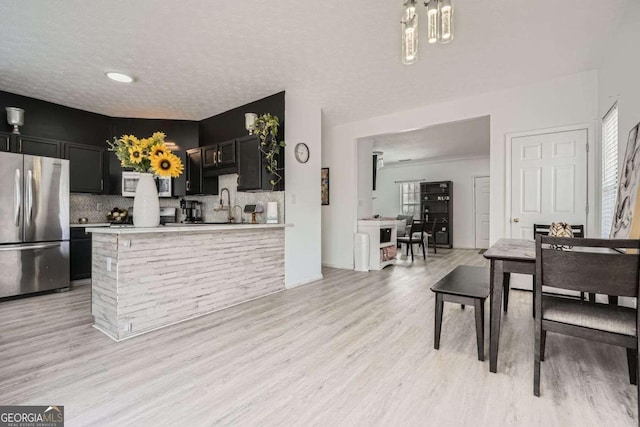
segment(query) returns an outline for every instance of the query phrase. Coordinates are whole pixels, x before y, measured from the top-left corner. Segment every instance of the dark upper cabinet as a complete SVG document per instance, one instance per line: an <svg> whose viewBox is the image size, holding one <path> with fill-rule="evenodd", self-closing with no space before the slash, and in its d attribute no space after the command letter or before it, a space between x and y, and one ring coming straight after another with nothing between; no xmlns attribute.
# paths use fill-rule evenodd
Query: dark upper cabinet
<svg viewBox="0 0 640 427"><path fill-rule="evenodd" d="M9 151L11 151L11 134L6 132L0 132L0 152Z"/></svg>
<svg viewBox="0 0 640 427"><path fill-rule="evenodd" d="M61 153L60 146L61 145L59 141L43 138L18 135L14 139L14 146L12 151L23 154L30 155L59 158Z"/></svg>
<svg viewBox="0 0 640 427"><path fill-rule="evenodd" d="M248 136L237 140L236 139L237 149L238 190L239 191L273 190L270 181L275 177L267 171L264 156L259 149L259 139L255 136ZM275 190L284 190L284 179L275 188ZM285 172L280 172L283 176Z"/></svg>
<svg viewBox="0 0 640 427"><path fill-rule="evenodd" d="M185 173L186 177L186 195L193 195L202 194L202 148L188 150L186 153Z"/></svg>
<svg viewBox="0 0 640 427"><path fill-rule="evenodd" d="M195 149L187 150L186 155L185 169L186 181L186 195L197 195L202 194L217 195L219 188L217 176L205 176L203 166L204 148L199 148Z"/></svg>
<svg viewBox="0 0 640 427"><path fill-rule="evenodd" d="M217 166L222 167L232 166L236 164L236 142L234 139L233 141L229 141L218 144L218 153Z"/></svg>
<svg viewBox="0 0 640 427"><path fill-rule="evenodd" d="M105 194L112 195L122 195L122 176L123 168L120 161L116 156L115 152L108 151L106 154L106 158L105 162L107 169L107 180L105 188Z"/></svg>
<svg viewBox="0 0 640 427"><path fill-rule="evenodd" d="M70 280L77 280L86 279L91 277L92 257L91 251L92 247L92 238L91 234L86 232L84 228L71 228L70 245Z"/></svg>
<svg viewBox="0 0 640 427"><path fill-rule="evenodd" d="M237 173L236 141L233 140L203 147L202 146L203 168L207 171L203 172L206 177L211 177L226 174Z"/></svg>
<svg viewBox="0 0 640 427"><path fill-rule="evenodd" d="M64 148L64 157L70 161L70 191L73 193L87 193L102 194L104 191L104 174L105 150L97 147L71 143L65 143Z"/></svg>

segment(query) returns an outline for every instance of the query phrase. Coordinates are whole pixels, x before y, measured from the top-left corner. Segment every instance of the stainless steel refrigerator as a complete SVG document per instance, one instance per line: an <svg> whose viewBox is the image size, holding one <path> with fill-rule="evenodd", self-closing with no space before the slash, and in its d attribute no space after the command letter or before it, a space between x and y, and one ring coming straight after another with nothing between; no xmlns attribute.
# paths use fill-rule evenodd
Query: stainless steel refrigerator
<svg viewBox="0 0 640 427"><path fill-rule="evenodd" d="M69 164L68 160L0 152L0 298L59 288L68 287L70 282L69 253Z"/></svg>

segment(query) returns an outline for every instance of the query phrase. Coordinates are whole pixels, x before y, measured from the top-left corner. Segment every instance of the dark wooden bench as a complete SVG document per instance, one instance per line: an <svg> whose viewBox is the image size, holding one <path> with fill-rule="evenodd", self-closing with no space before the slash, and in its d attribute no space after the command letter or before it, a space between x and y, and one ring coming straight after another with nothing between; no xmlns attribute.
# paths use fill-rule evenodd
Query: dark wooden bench
<svg viewBox="0 0 640 427"><path fill-rule="evenodd" d="M465 305L474 305L477 341L478 360L484 361L484 303L490 292L489 283L489 268L473 266L460 265L453 270L430 288L434 292L436 297L435 312L435 325L434 348L439 350L444 302L451 302L461 304L463 309Z"/></svg>

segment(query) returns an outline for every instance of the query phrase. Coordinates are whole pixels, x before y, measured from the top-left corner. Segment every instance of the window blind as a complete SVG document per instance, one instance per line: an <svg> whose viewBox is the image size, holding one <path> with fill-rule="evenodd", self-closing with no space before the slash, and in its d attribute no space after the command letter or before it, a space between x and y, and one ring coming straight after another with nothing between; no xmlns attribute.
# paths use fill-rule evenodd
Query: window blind
<svg viewBox="0 0 640 427"><path fill-rule="evenodd" d="M602 121L602 168L601 166L602 174L601 227L601 235L604 239L609 237L613 220L618 185L618 108L616 104L607 112Z"/></svg>

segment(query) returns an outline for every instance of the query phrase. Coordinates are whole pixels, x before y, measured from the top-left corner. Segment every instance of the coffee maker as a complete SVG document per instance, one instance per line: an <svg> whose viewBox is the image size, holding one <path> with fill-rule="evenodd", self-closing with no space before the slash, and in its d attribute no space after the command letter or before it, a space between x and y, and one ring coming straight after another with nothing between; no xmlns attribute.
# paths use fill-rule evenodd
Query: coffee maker
<svg viewBox="0 0 640 427"><path fill-rule="evenodd" d="M202 223L202 202L190 200L180 199L180 206L182 214L183 219L182 220L183 223Z"/></svg>

